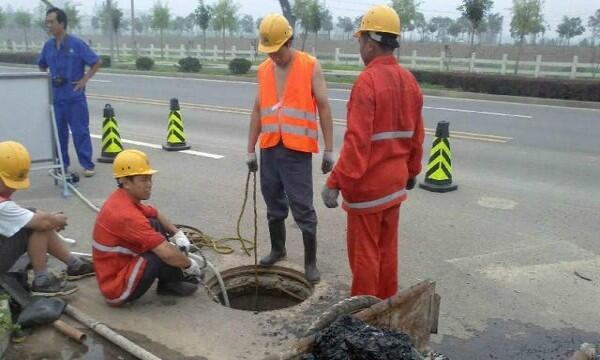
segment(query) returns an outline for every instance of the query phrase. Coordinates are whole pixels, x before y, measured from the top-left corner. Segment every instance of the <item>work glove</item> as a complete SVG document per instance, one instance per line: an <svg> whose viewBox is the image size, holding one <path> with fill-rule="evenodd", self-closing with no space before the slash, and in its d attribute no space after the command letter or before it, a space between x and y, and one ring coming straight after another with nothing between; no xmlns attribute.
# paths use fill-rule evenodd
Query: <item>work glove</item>
<svg viewBox="0 0 600 360"><path fill-rule="evenodd" d="M190 260L191 264L190 266L186 268L182 268L183 273L188 276L192 276L202 278L203 274L202 270L196 261L192 259L188 259Z"/></svg>
<svg viewBox="0 0 600 360"><path fill-rule="evenodd" d="M256 153L248 153L247 156L246 164L247 164L249 172L257 172L258 168L258 163Z"/></svg>
<svg viewBox="0 0 600 360"><path fill-rule="evenodd" d="M325 185L321 193L322 198L324 203L326 207L331 208L336 208L338 205L337 199L339 195L339 189L333 189L329 188Z"/></svg>
<svg viewBox="0 0 600 360"><path fill-rule="evenodd" d="M178 248L187 253L190 249L191 243L188 237L184 234L182 230L180 230L174 234L171 238L171 239L175 244Z"/></svg>
<svg viewBox="0 0 600 360"><path fill-rule="evenodd" d="M325 151L324 150L323 155L321 169L324 175L330 172L333 168L335 161L333 157L333 152L329 151Z"/></svg>
<svg viewBox="0 0 600 360"><path fill-rule="evenodd" d="M414 187L416 183L416 177L413 177L409 178L405 187L406 190L412 190Z"/></svg>

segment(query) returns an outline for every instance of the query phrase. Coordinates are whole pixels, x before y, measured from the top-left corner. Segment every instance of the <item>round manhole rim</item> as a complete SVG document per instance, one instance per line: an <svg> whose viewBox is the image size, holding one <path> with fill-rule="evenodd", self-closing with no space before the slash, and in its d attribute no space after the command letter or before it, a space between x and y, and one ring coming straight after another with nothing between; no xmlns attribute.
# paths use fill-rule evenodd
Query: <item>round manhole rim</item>
<svg viewBox="0 0 600 360"><path fill-rule="evenodd" d="M272 311L288 309L301 304L310 298L314 292L315 288L305 277L304 273L289 267L280 266L276 265L272 266L252 265L243 265L229 268L220 272L224 284L228 291L239 288L239 286L229 287L230 282L243 278L253 278L256 272L259 278L259 283L262 281L261 277L265 278L265 283L267 278L275 275L290 281L296 285L301 286L304 293L301 301L289 306L260 311ZM213 275L211 278L206 281L206 287L212 294L209 293L210 296L215 295L221 298L221 289L217 277ZM232 309L243 311L254 311L247 309L240 309L232 307ZM223 306L222 302L213 299L217 303Z"/></svg>

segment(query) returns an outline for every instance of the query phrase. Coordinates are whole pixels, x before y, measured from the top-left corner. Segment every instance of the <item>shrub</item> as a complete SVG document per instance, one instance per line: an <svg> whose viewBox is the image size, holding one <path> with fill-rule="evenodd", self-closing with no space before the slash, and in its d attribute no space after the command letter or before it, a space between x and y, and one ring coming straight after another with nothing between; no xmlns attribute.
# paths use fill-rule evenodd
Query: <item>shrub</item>
<svg viewBox="0 0 600 360"><path fill-rule="evenodd" d="M154 60L148 57L140 57L136 59L136 69L141 70L150 70L153 68L154 64Z"/></svg>
<svg viewBox="0 0 600 360"><path fill-rule="evenodd" d="M100 60L101 58L102 63L101 67L104 68L111 67L112 63L111 62L111 57L107 55L100 55Z"/></svg>
<svg viewBox="0 0 600 360"><path fill-rule="evenodd" d="M252 65L252 64L249 60L241 58L235 58L229 62L229 67L230 71L234 74L247 74L250 69Z"/></svg>
<svg viewBox="0 0 600 360"><path fill-rule="evenodd" d="M179 60L179 70L183 72L198 72L201 70L202 66L198 58L188 57Z"/></svg>
<svg viewBox="0 0 600 360"><path fill-rule="evenodd" d="M415 70L411 72L419 82L443 86L447 88L457 88L465 91L503 95L522 96L587 101L600 101L600 82L596 80L543 78L531 78L518 76L485 74L461 73L450 73Z"/></svg>
<svg viewBox="0 0 600 360"><path fill-rule="evenodd" d="M31 64L36 65L39 57L39 53L0 53L0 62L8 63L25 64Z"/></svg>

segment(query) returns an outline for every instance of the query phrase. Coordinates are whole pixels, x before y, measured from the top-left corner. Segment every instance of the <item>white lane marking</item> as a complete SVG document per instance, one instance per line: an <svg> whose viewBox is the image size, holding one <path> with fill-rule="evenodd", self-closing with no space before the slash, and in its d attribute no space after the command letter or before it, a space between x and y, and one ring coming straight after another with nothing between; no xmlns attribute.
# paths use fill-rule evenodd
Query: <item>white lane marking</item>
<svg viewBox="0 0 600 360"><path fill-rule="evenodd" d="M202 82L223 83L228 83L250 85L254 86L258 84L254 81L245 81L227 80L213 79L191 78L180 77L168 76L148 75L126 74L104 73L99 76L127 77L131 77L153 79L161 79L181 81L198 81Z"/></svg>
<svg viewBox="0 0 600 360"><path fill-rule="evenodd" d="M530 119L534 117L528 115L512 114L493 112L479 111L463 109L448 108L444 107L440 107L424 106L423 109L447 111L454 112L474 113L479 114L496 116L511 117L526 118ZM328 100L332 101L347 102L347 99L335 98L331 98Z"/></svg>
<svg viewBox="0 0 600 360"><path fill-rule="evenodd" d="M108 80L92 79L88 80L91 82L107 83L112 83L112 81Z"/></svg>
<svg viewBox="0 0 600 360"><path fill-rule="evenodd" d="M205 157L215 159L221 159L225 156L214 154L208 153L192 150L184 150L179 152L197 156ZM162 149L161 145L144 142L132 140L125 139L121 139L121 142L134 145L146 147L157 149ZM102 139L101 135L91 134L91 138Z"/></svg>
<svg viewBox="0 0 600 360"><path fill-rule="evenodd" d="M471 110L440 107L423 106L424 109L437 110L455 112L474 113L479 114L496 116L511 117L526 118L530 119L534 117L528 115L512 114L492 112L480 111Z"/></svg>

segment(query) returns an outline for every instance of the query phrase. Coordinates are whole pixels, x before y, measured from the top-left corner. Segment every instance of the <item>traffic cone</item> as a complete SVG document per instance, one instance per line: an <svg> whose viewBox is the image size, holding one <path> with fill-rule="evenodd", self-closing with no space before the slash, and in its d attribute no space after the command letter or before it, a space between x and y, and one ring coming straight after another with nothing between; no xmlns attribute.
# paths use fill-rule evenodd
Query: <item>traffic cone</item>
<svg viewBox="0 0 600 360"><path fill-rule="evenodd" d="M442 121L437 124L435 136L432 146L426 174L424 182L419 182L419 187L429 191L442 193L456 190L459 187L455 184L452 184L452 177L451 150L449 140L449 122Z"/></svg>
<svg viewBox="0 0 600 360"><path fill-rule="evenodd" d="M123 149L116 119L114 110L110 104L106 104L102 114L104 119L103 123L102 146L101 156L97 160L103 163L112 163L114 159Z"/></svg>
<svg viewBox="0 0 600 360"><path fill-rule="evenodd" d="M186 150L192 147L186 143L185 138L184 127L182 117L180 112L180 108L179 103L177 98L172 98L170 101L170 109L168 129L167 142L161 147L165 150L169 151L173 151Z"/></svg>

